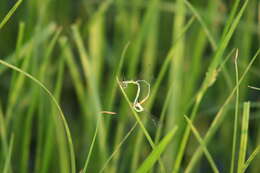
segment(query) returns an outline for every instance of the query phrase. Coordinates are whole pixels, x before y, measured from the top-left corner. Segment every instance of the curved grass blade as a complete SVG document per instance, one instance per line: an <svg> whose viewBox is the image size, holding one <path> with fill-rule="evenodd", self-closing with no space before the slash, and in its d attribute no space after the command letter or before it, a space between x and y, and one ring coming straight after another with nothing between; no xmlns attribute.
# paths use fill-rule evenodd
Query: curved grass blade
<svg viewBox="0 0 260 173"><path fill-rule="evenodd" d="M42 83L37 79L28 73L13 65L6 62L2 60L0 60L0 64L1 64L24 75L30 79L43 89L49 96L53 102L56 106L59 112L59 117L60 117L65 129L66 135L68 142L70 151L71 167L71 172L74 173L75 173L76 169L75 164L75 158L73 144L71 135L68 124L62 111L62 110L57 101L51 92L47 89L43 83Z"/></svg>
<svg viewBox="0 0 260 173"><path fill-rule="evenodd" d="M156 161L160 159L160 157L161 153L165 150L167 146L170 142L174 136L178 128L176 127L174 127L161 141L156 147L154 147L152 152L151 153L142 164L137 170L136 173L145 173L149 171L153 166L156 162Z"/></svg>

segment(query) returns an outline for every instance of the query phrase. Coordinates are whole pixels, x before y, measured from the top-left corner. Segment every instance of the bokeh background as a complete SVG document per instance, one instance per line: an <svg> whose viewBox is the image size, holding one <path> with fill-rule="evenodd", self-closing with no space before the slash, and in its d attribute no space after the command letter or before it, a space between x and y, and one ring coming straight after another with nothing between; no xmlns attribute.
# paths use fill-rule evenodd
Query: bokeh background
<svg viewBox="0 0 260 173"><path fill-rule="evenodd" d="M245 133L248 138L245 161L253 151L259 152L260 135L259 90L248 88L248 85L260 88L260 61L259 57L260 29L260 2L256 0L213 0L209 1L201 0L59 0L48 0L23 0L12 16L0 30L0 58L30 74L44 84L56 99L66 118L74 148L74 154L71 155L71 150L60 112L48 93L33 80L1 63L0 71L0 167L2 171L23 173L32 172L77 172L84 171L92 173L99 172L135 172L148 157L153 150L142 129L133 115L133 108L127 102L116 79L120 81L133 80L146 80L151 86L150 98L143 104L145 111L138 114L154 143L158 144L175 126L178 130L162 153L158 163L153 165L152 172L213 172L207 158L198 150L201 145L191 131L185 138L185 131L189 126L183 115L192 117L194 125L203 139L209 132L213 135L205 142L219 172L233 172L231 168L233 161L235 173L239 167L240 141L243 136L241 129L242 124L249 124L249 128ZM0 22L4 19L9 10L14 6L17 1L11 0L0 0ZM247 169L247 172L256 173L260 172L260 158L257 154ZM129 84L124 90L132 103L136 94L136 86ZM248 121L243 120L246 110L243 106L246 101L250 101L250 112ZM142 84L140 98L147 94L148 88ZM117 114L102 114L101 111L111 111ZM236 77L244 79L237 85ZM233 153L234 135L236 137L235 149ZM237 117L237 128L233 128L236 117ZM255 55L255 61L249 65ZM216 120L217 125L212 128ZM237 129L237 136L233 133Z"/></svg>

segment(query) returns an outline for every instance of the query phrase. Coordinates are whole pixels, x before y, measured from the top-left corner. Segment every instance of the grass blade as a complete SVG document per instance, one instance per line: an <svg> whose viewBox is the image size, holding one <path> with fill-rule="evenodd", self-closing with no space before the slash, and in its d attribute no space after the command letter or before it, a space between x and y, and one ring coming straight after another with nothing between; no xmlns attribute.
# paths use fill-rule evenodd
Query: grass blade
<svg viewBox="0 0 260 173"><path fill-rule="evenodd" d="M134 109L133 110L132 104L129 99L121 85L119 80L118 79L117 77L117 82L120 89L122 93L130 108L134 117L137 121L146 137L148 141L152 148L156 147L155 146L155 145L152 139L144 125L141 120L139 116Z"/></svg>
<svg viewBox="0 0 260 173"><path fill-rule="evenodd" d="M250 109L250 102L245 102L243 108L243 114L241 130L241 135L239 152L238 163L238 173L242 173L243 171L243 167L245 163L246 153L247 148L248 132L249 121Z"/></svg>
<svg viewBox="0 0 260 173"><path fill-rule="evenodd" d="M156 147L155 146L152 152L146 159L142 164L137 170L136 173L145 173L149 171L153 166L155 163L160 157L161 153L165 150L167 146L170 142L174 136L177 130L177 127L174 127L161 141Z"/></svg>
<svg viewBox="0 0 260 173"><path fill-rule="evenodd" d="M195 119L198 110L203 97L208 89L209 87L213 85L216 79L217 75L217 68L221 62L221 59L224 52L227 47L228 44L243 14L248 3L248 0L246 0L238 14L228 32L221 42L211 63L208 69L208 71L200 89L199 89L193 109L191 115L191 120ZM174 172L178 172L181 164L188 139L190 132L190 131L189 127L186 127L181 143L178 155L175 164L173 171Z"/></svg>
<svg viewBox="0 0 260 173"><path fill-rule="evenodd" d="M0 31L3 27L8 21L20 5L21 4L23 0L18 0L15 4L9 11L2 21L1 20L0 27Z"/></svg>
<svg viewBox="0 0 260 173"><path fill-rule="evenodd" d="M219 171L214 160L213 159L206 146L205 143L201 137L199 133L196 129L194 125L193 125L191 120L186 116L184 116L188 124L193 132L204 152L212 168L214 173L219 173Z"/></svg>
<svg viewBox="0 0 260 173"><path fill-rule="evenodd" d="M210 31L206 24L202 18L202 17L199 13L193 6L189 1L185 0L184 0L185 4L189 7L192 12L196 17L201 24L201 25L203 28L205 32L208 37L210 43L214 51L215 50L217 49L217 44L215 40L210 32Z"/></svg>
<svg viewBox="0 0 260 173"><path fill-rule="evenodd" d="M12 167L10 165L12 152L13 148L14 136L13 134L11 137L11 139L9 147L8 154L6 158L4 167L3 172L4 173L8 173L10 168Z"/></svg>
<svg viewBox="0 0 260 173"><path fill-rule="evenodd" d="M215 117L212 124L204 138L205 143L208 143L212 137L216 132L217 129L224 118L222 115L229 102L230 102L237 89L237 87L241 84L247 73L256 59L260 52L260 49L259 49L254 56L248 65L241 77L238 83L232 91L226 100L224 104L223 104L218 112ZM186 169L187 172L191 172L196 163L199 159L200 158L202 153L202 149L199 147L193 156L190 162L186 168Z"/></svg>
<svg viewBox="0 0 260 173"><path fill-rule="evenodd" d="M248 167L250 164L254 159L260 152L260 145L258 145L258 146L249 157L247 161L245 163L243 167L243 171L241 172L245 172Z"/></svg>
<svg viewBox="0 0 260 173"><path fill-rule="evenodd" d="M147 139L149 143L153 150L155 147L155 145L152 139L144 125L141 120L139 116L134 109L133 110L132 104L129 99L121 85L119 79L118 81L118 77L117 80L118 86L119 86L122 93L130 108L134 117L139 125L140 125L141 129L145 135L145 136ZM164 169L164 167L160 160L159 161L160 165L162 169L163 171Z"/></svg>
<svg viewBox="0 0 260 173"><path fill-rule="evenodd" d="M126 140L134 130L136 127L138 123L136 122L128 132L117 146L116 146L114 151L109 157L105 163L102 167L100 171L98 172L100 173L104 172L105 169L109 162L110 161L111 161L113 157L119 150Z"/></svg>
<svg viewBox="0 0 260 173"><path fill-rule="evenodd" d="M43 83L42 83L37 79L28 73L15 66L12 65L2 60L0 60L0 64L1 64L7 67L24 75L33 81L45 91L49 96L58 109L60 118L63 124L65 129L66 135L68 142L70 151L71 167L71 172L74 173L75 173L76 170L75 165L75 158L73 144L71 134L69 128L69 127L66 120L61 108L58 103L57 101L51 92L47 89Z"/></svg>
<svg viewBox="0 0 260 173"><path fill-rule="evenodd" d="M82 173L86 173L87 172L87 168L92 154L94 146L96 139L98 133L99 125L101 118L98 118L96 125L95 131L94 134L90 147L89 152L87 156L87 158L85 162L84 167L82 171Z"/></svg>
<svg viewBox="0 0 260 173"><path fill-rule="evenodd" d="M238 54L238 50L236 51L235 60L235 64L236 80L236 88L237 86L236 95L235 112L234 123L233 140L232 149L232 153L231 162L230 173L233 173L234 171L234 166L236 154L236 149L237 133L238 116L239 96L239 88L238 81L239 83L238 68L237 62Z"/></svg>

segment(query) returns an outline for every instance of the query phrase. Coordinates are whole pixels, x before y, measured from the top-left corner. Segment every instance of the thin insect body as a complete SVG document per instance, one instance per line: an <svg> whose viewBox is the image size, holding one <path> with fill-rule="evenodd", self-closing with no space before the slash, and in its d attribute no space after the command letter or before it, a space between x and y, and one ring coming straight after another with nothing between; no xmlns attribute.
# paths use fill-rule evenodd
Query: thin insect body
<svg viewBox="0 0 260 173"><path fill-rule="evenodd" d="M133 84L137 86L137 91L136 96L133 103L133 107L136 112L143 112L144 110L143 106L141 105L149 98L150 92L150 85L147 81L143 80L135 80L137 81L131 80L127 80L129 81L122 81L121 83L124 89L125 88L129 85L127 84ZM140 83L143 83L147 85L148 91L147 95L140 101L139 100L141 89ZM104 114L108 114L112 115L116 114L116 112L106 111L102 111L99 113Z"/></svg>
<svg viewBox="0 0 260 173"><path fill-rule="evenodd" d="M116 112L106 111L102 111L99 113L103 114L107 114L114 115L116 114Z"/></svg>
<svg viewBox="0 0 260 173"><path fill-rule="evenodd" d="M150 92L150 85L147 81L143 80L139 80L133 81L135 80L130 80L128 81L122 81L122 83L123 87L127 87L128 84L133 84L137 86L137 91L136 96L133 103L133 108L136 110L134 111L140 112L144 111L144 107L143 109L142 104L149 98ZM141 89L140 83L142 82L147 85L148 89L148 93L147 93L146 97L139 102L139 98Z"/></svg>

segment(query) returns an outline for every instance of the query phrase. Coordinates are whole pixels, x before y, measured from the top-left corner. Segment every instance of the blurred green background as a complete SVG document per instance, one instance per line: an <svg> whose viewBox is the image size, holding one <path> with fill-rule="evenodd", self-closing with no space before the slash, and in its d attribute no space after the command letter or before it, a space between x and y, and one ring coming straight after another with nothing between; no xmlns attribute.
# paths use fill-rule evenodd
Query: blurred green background
<svg viewBox="0 0 260 173"><path fill-rule="evenodd" d="M260 173L259 145L260 141L260 102L260 61L259 56L260 46L260 2L256 0L213 0L209 1L201 0L73 0L30 0L17 1L11 0L0 0L0 130L0 170L6 173L49 172L110 172L171 172L243 172ZM151 92L147 101L142 104L145 110L139 113L134 110L132 105L137 91L135 86L130 84L125 88L120 88L120 83L127 80L144 80L150 83ZM139 101L148 93L147 87L142 85ZM111 111L117 114L102 114L101 111ZM193 121L185 120L184 115ZM248 85L258 88L248 88Z"/></svg>

